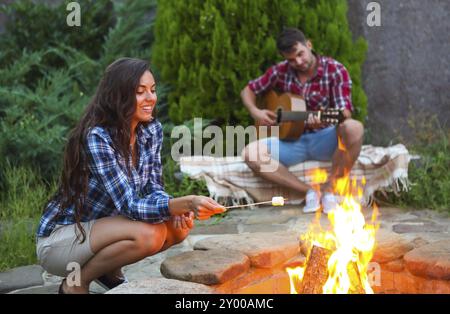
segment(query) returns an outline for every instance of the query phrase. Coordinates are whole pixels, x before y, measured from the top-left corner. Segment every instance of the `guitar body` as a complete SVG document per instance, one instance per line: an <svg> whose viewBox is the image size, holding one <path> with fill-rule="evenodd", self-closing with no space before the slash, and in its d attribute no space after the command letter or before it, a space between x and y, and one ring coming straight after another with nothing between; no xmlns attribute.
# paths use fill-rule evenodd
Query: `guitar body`
<svg viewBox="0 0 450 314"><path fill-rule="evenodd" d="M314 115L322 122L326 124L338 124L345 120L345 118L342 111L338 109L323 109L316 111L308 111L303 97L289 93L284 93L280 94L272 90L270 90L260 98L258 98L257 104L260 109L266 109L274 112L277 116L277 123L279 127L279 138L283 140L297 140L304 131L306 121L309 115ZM259 129L260 125L256 122L256 126L258 131L258 138L262 138ZM267 135L270 136L270 128L268 128Z"/></svg>
<svg viewBox="0 0 450 314"><path fill-rule="evenodd" d="M271 89L263 95L260 100L259 105L260 108L270 110L276 113L278 110L287 111L295 111L306 112L306 104L303 97L289 93L285 93L279 94ZM299 120L297 121L291 121L281 122L279 125L279 138L285 140L297 140L301 135L303 133L305 124L303 120ZM267 133L270 137L270 128ZM258 122L255 127L259 128Z"/></svg>

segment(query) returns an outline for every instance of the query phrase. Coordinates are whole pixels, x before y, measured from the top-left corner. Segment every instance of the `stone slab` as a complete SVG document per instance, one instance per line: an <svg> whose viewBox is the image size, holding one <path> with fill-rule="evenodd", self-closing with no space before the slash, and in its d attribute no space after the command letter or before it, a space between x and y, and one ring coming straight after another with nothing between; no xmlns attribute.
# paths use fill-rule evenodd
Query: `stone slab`
<svg viewBox="0 0 450 314"><path fill-rule="evenodd" d="M2 273L0 273L0 293L5 293L16 290L30 287L43 285L44 281L42 275L44 271L42 267L38 265L29 265L15 268Z"/></svg>
<svg viewBox="0 0 450 314"><path fill-rule="evenodd" d="M445 280L450 280L450 239L439 241L419 247L407 253L404 257L407 269L414 275L429 278Z"/></svg>
<svg viewBox="0 0 450 314"><path fill-rule="evenodd" d="M414 244L410 241L395 233L384 229L379 229L376 233L376 243L374 255L372 261L381 263L385 263L399 259L412 249L414 249Z"/></svg>
<svg viewBox="0 0 450 314"><path fill-rule="evenodd" d="M225 235L216 237L212 237L196 242L193 249L200 250L205 250L220 249L218 250L231 249L236 250L241 252L249 257L253 267L271 268L297 255L300 250L298 234L294 232L276 232L274 233L261 233L230 235Z"/></svg>
<svg viewBox="0 0 450 314"><path fill-rule="evenodd" d="M214 294L215 290L205 285L196 283L163 278L148 278L123 284L105 293L106 294L178 294L182 295L187 294Z"/></svg>
<svg viewBox="0 0 450 314"><path fill-rule="evenodd" d="M161 273L167 278L187 281L210 285L220 284L230 280L239 275L246 272L250 266L250 261L248 257L238 251L230 250L218 249L205 251L197 250L180 254L166 259L161 265Z"/></svg>

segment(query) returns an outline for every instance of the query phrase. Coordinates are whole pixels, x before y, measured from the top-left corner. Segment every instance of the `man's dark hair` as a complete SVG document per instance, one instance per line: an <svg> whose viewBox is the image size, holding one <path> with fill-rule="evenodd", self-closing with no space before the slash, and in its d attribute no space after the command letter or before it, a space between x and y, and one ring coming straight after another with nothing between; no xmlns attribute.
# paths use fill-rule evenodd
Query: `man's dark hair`
<svg viewBox="0 0 450 314"><path fill-rule="evenodd" d="M307 40L303 32L298 29L294 28L284 28L282 32L278 35L277 42L277 48L280 52L287 53L291 52L294 48L295 45L299 42L305 45Z"/></svg>

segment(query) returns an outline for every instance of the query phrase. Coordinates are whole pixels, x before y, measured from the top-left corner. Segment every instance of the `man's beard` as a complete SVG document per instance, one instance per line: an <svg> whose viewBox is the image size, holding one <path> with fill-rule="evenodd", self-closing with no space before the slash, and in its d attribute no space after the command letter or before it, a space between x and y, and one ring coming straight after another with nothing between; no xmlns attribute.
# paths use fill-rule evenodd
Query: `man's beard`
<svg viewBox="0 0 450 314"><path fill-rule="evenodd" d="M310 63L307 63L305 67L301 66L303 67L298 67L296 68L297 72L301 73L305 73L309 72L310 68L311 68L312 62L308 62Z"/></svg>

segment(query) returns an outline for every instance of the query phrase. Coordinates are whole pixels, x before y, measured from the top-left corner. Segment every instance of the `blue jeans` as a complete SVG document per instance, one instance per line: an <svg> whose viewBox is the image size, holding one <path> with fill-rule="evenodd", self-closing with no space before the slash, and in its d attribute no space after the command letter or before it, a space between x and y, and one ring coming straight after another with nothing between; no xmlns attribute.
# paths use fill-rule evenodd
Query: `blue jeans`
<svg viewBox="0 0 450 314"><path fill-rule="evenodd" d="M337 148L338 143L335 125L316 132L304 133L299 139L292 141L285 141L274 137L262 139L261 141L268 146L271 156L287 167L309 160L324 161L331 161L333 155Z"/></svg>

